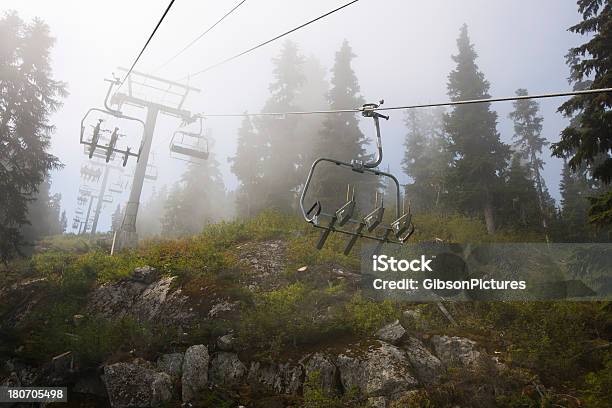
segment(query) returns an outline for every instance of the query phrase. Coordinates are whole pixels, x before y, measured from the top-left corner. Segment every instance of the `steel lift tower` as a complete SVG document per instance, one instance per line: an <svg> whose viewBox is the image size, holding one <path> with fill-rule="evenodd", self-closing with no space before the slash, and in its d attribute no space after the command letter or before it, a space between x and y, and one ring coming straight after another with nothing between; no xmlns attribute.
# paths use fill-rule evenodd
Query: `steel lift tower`
<svg viewBox="0 0 612 408"><path fill-rule="evenodd" d="M132 71L126 80L127 92L118 91L111 97L111 104L120 107L124 104L146 109L146 116L143 139L127 206L122 224L114 240L113 248L118 249L137 246L138 238L136 228L136 222L142 190L158 115L161 113L181 119L183 123L189 123L195 120L190 112L182 107L189 92L200 92L200 90L187 85L139 72ZM145 92L161 94L161 102L144 99L141 92L135 93L135 89L141 89ZM164 102L168 99L173 99L174 103ZM118 68L123 71L129 71L124 68Z"/></svg>

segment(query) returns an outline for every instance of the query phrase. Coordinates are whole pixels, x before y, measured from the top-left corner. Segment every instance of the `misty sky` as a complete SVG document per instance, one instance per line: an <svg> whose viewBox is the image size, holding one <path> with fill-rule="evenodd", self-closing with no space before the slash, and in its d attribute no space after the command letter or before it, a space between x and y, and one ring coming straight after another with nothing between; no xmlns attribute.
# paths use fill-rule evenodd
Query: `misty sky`
<svg viewBox="0 0 612 408"><path fill-rule="evenodd" d="M456 39L461 25L467 22L471 39L479 56L477 63L491 84L491 96L511 96L517 88L527 88L531 94L568 90L568 69L563 58L568 49L584 41L566 29L580 20L575 0L438 0L420 1L398 0L362 0L348 8L291 35L304 56L315 55L329 72L336 51L344 39L348 39L356 55L353 67L359 79L362 94L368 102L384 98L386 106L446 101L447 74L455 67L449 55L456 53ZM48 23L57 42L52 52L54 78L68 82L69 95L62 110L51 119L58 128L52 140L52 151L66 166L54 174L52 190L63 194L62 204L72 220L80 178L79 169L85 158L78 142L80 120L88 108L102 106L107 84L102 80L111 76L118 66L129 66L167 5L168 0L127 1L109 0L2 0L0 11L15 9L26 21L38 16ZM347 0L249 0L236 12L180 57L161 70L156 69L233 6L238 1L177 0L136 69L175 79L197 71L343 4ZM203 91L189 98L186 105L194 112L221 113L258 112L266 101L272 72L271 58L277 55L281 45L279 41L188 81ZM168 145L172 134L179 124L178 118L160 117L154 140L155 162L161 175L156 184L146 184L145 195L164 184L171 184L180 177L185 163L169 158ZM234 155L237 129L241 118L213 118L206 123L215 141L215 151L229 189L235 188L236 180L229 170L227 157ZM402 112L393 112L391 119L383 124L384 166L399 175L405 131ZM567 121L555 111L564 99L540 100L544 123L543 135L555 142ZM553 196L558 197L561 162L546 151L544 176ZM499 114L499 130L504 141L510 141L513 126L506 116L512 109L511 103L499 103L492 106ZM108 228L111 210L106 210L101 229ZM370 121L361 123L366 135L373 135ZM114 198L121 203L126 196ZM129 111L143 116L143 112Z"/></svg>

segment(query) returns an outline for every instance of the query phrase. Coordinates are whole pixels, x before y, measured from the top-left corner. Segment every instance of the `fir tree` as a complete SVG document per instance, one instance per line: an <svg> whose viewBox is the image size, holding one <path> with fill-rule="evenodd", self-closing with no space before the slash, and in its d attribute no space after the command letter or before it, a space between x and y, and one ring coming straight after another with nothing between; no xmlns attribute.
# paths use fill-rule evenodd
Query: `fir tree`
<svg viewBox="0 0 612 408"><path fill-rule="evenodd" d="M314 176L308 199L321 201L324 211L335 211L345 200L345 193L349 184L355 187L358 204L365 210L374 205L375 192L380 186L380 182L374 177L367 175L359 175L349 169L343 169L331 165L322 167ZM366 152L368 140L360 129L357 115L352 114L327 115L323 123L323 127L313 151L315 157L327 157L349 162L354 159L368 161L372 159L372 155ZM335 62L332 69L331 88L328 96L330 109L341 109L357 107L363 105L364 100L360 95L360 89L357 78L351 66L352 60L356 57L346 39L335 56ZM366 124L369 129L374 128L369 118Z"/></svg>
<svg viewBox="0 0 612 408"><path fill-rule="evenodd" d="M585 166L574 171L566 160L563 167L560 185L561 201L562 235L558 238L566 242L579 242L586 241L592 238L591 229L588 224L588 210L590 205L588 197L592 195L592 188L589 182L589 177Z"/></svg>
<svg viewBox="0 0 612 408"><path fill-rule="evenodd" d="M450 156L445 150L443 134L443 109L430 110L432 111L418 110L409 110L404 123L408 129L405 140L405 153L402 163L405 174L409 176L412 182L406 186L406 193L410 200L413 209L422 211L437 207L444 189L444 177L449 166Z"/></svg>
<svg viewBox="0 0 612 408"><path fill-rule="evenodd" d="M61 106L60 99L66 95L65 84L52 79L49 54L54 40L49 34L48 26L40 20L36 19L30 24L25 24L14 11L0 19L0 71L2 75L0 82L0 261L5 263L20 250L23 240L21 232L24 225L28 224L28 202L35 198L41 184L48 176L50 171L60 166L59 160L47 152L50 144L50 137L55 128L49 123L49 116Z"/></svg>
<svg viewBox="0 0 612 408"><path fill-rule="evenodd" d="M518 152L521 159L527 162L528 169L530 178L533 182L537 190L537 200L539 208L542 226L546 232L547 229L547 210L545 203L544 191L546 188L541 172L544 163L541 157L543 147L549 145L545 138L541 136L543 118L539 114L539 106L537 102L533 100L518 100L513 103L514 111L509 114L514 123L514 147ZM519 89L515 92L517 96L523 96L528 95L527 89Z"/></svg>
<svg viewBox="0 0 612 408"><path fill-rule="evenodd" d="M452 166L447 177L447 185L454 187L448 199L457 204L459 209L468 212L483 212L488 232L492 234L495 230L494 209L494 198L501 189L502 180L500 176L507 165L509 154L509 147L501 142L496 128L497 122L497 114L490 110L490 103L455 106L450 114L445 116L445 129L448 139L448 149L452 156ZM467 26L463 24L457 43L459 51L457 55L452 57L458 66L449 74L448 93L453 101L469 99L489 98L489 84L475 62L477 55L469 39Z"/></svg>
<svg viewBox="0 0 612 408"><path fill-rule="evenodd" d="M262 156L263 183L261 192L265 195L264 204L265 208L274 208L282 211L289 212L295 203L295 194L299 181L297 173L297 166L299 162L299 142L300 138L296 131L299 118L293 115L283 117L261 117L256 120L255 125L259 134L265 139L268 153ZM280 112L296 110L295 99L305 79L302 70L304 59L299 53L297 46L294 42L286 41L282 47L279 57L273 59L274 67L273 75L274 79L269 88L271 95L264 107L263 112Z"/></svg>
<svg viewBox="0 0 612 408"><path fill-rule="evenodd" d="M68 224L67 216L66 215L66 210L62 211L60 219L60 233L62 234L66 233L67 228Z"/></svg>
<svg viewBox="0 0 612 408"><path fill-rule="evenodd" d="M540 225L541 215L540 208L538 205L538 194L535 185L533 181L529 163L524 160L520 152L513 155L510 166L508 170L500 214L500 217L505 224L515 227L526 229L532 229L536 228Z"/></svg>
<svg viewBox="0 0 612 408"><path fill-rule="evenodd" d="M264 207L266 197L262 194L263 176L263 164L268 153L268 149L263 139L254 129L251 121L249 117L245 117L238 132L238 136L236 156L229 159L231 166L231 170L236 176L240 182L236 198L236 204L238 215L244 217L251 217L257 214Z"/></svg>
<svg viewBox="0 0 612 408"><path fill-rule="evenodd" d="M553 155L569 159L568 164L572 170L579 171L584 166L590 167L593 177L607 185L612 181L612 159L610 155L612 148L612 93L580 95L572 98L559 107L559 111L568 117L576 117L576 121L561 132L561 140L553 145ZM612 23L612 2L608 0L578 0L578 9L584 20L568 29L572 32L588 36L589 40L580 46L570 49L566 59L570 69L570 82L574 83L574 89L612 88ZM612 221L612 205L612 191L608 189L599 197L593 199L595 206L592 211L591 221L601 224L606 224Z"/></svg>
<svg viewBox="0 0 612 408"><path fill-rule="evenodd" d="M198 164L190 164L182 177L181 183L172 193L167 201L162 226L163 234L178 236L192 235L201 232L205 225L216 222L226 217L227 206L225 188L219 166L212 152L208 159Z"/></svg>
<svg viewBox="0 0 612 408"><path fill-rule="evenodd" d="M119 231L120 228L122 223L123 218L123 214L120 203L118 204L116 208L111 217L111 232L115 232ZM142 212L138 215L142 216Z"/></svg>

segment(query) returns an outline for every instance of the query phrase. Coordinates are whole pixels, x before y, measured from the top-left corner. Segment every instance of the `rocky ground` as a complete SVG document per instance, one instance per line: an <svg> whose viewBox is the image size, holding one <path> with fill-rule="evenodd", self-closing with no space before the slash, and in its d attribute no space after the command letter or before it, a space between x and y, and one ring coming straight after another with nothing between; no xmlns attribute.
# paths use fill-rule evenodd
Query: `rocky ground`
<svg viewBox="0 0 612 408"><path fill-rule="evenodd" d="M197 322L239 319L239 300L205 285L184 287L174 276L162 275L152 267L139 267L128 278L98 286L88 295L86 306L72 317L75 327L93 316L113 320L129 317L142 324L153 324L170 327L178 332L180 341L166 345L157 353L142 356L136 351L118 353L98 367L83 369L70 349L50 359L46 365L34 367L16 357L0 363L7 376L0 383L7 385L68 385L73 399L83 406L139 407L182 406L275 407L302 406L304 393L315 377L322 396L329 399L312 407L336 406L401 407L416 406L421 390L444 386L453 372L484 373L489 376L502 376L507 368L475 340L441 333L435 335L419 330L428 324L418 309L405 309L401 320L391 322L372 335L325 342L318 348L294 351L276 359L262 358L248 352L233 330L221 331L207 344L189 344L189 331ZM286 284L279 274L286 259L286 244L282 241L268 241L260 243L248 243L236 248L243 271L239 283L251 291L270 290ZM2 298L11 299L9 310L3 311L2 326L18 327L44 298L39 280L22 282L2 291ZM332 279L354 279L354 273L331 267L327 272Z"/></svg>

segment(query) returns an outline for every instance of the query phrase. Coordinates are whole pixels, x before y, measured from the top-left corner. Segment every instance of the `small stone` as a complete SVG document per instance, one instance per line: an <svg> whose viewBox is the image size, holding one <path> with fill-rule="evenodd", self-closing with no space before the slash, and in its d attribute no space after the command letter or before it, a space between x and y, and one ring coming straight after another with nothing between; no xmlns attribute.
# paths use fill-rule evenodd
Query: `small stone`
<svg viewBox="0 0 612 408"><path fill-rule="evenodd" d="M308 266L304 266L299 268L296 270L299 272L304 272L308 270Z"/></svg>
<svg viewBox="0 0 612 408"><path fill-rule="evenodd" d="M402 339L406 333L406 331L403 326L399 322L399 320L395 320L395 321L385 326L379 330L376 334L377 338L385 342L390 343L395 345L399 344Z"/></svg>
<svg viewBox="0 0 612 408"><path fill-rule="evenodd" d="M232 334L231 333L220 337L217 340L217 346L219 350L224 351L234 351L234 350L236 343L236 337Z"/></svg>
<svg viewBox="0 0 612 408"><path fill-rule="evenodd" d="M160 370L164 372L174 379L180 378L182 374L182 369L184 357L183 353L172 353L170 354L164 354L159 357L157 361L157 366Z"/></svg>
<svg viewBox="0 0 612 408"><path fill-rule="evenodd" d="M196 400L201 392L205 391L208 381L208 369L210 358L206 345L194 345L187 349L184 356L182 372L182 398L183 402L188 402Z"/></svg>
<svg viewBox="0 0 612 408"><path fill-rule="evenodd" d="M144 266L142 267L135 268L130 277L130 280L147 284L154 282L158 276L156 269L150 266Z"/></svg>

